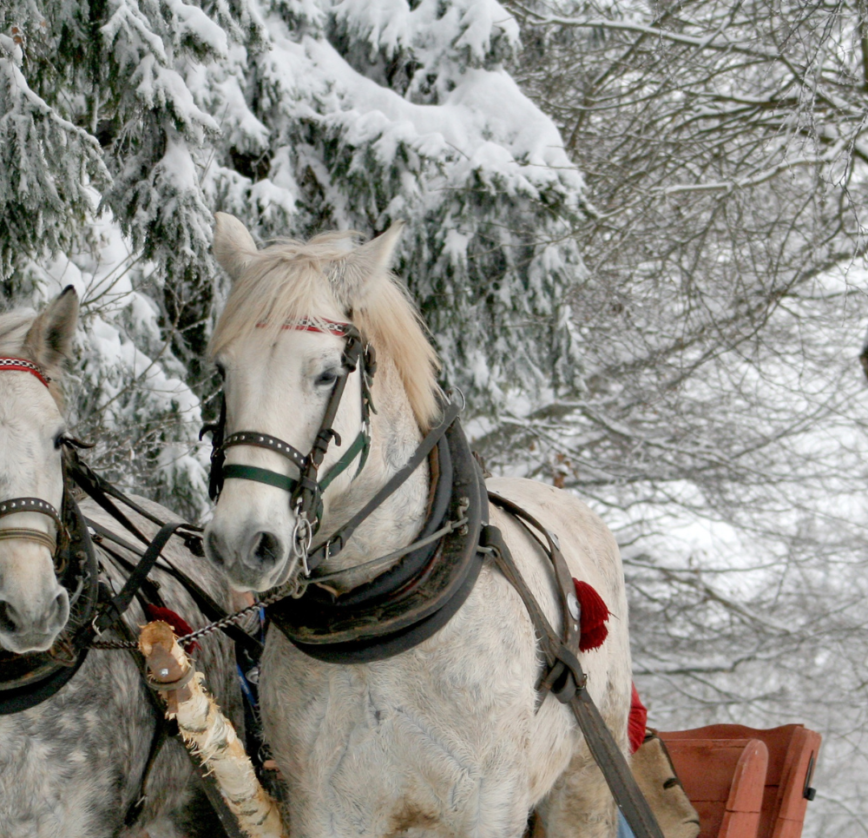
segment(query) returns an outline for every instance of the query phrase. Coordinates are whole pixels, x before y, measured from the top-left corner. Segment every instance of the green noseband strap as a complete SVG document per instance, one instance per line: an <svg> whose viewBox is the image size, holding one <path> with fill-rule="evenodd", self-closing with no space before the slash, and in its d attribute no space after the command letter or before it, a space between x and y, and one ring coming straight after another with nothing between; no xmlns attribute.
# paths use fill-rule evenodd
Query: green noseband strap
<svg viewBox="0 0 868 838"><path fill-rule="evenodd" d="M277 472L258 467L238 464L228 464L223 467L223 473L224 479L243 479L270 485L283 490L292 495L295 491L299 484L298 480ZM356 476L360 473L367 459L369 451L370 439L366 432L362 430L356 438L351 446L318 484L320 496L331 483L352 464L355 459L360 456L360 461L356 472ZM321 500L317 505L317 518L321 518L322 510Z"/></svg>
<svg viewBox="0 0 868 838"><path fill-rule="evenodd" d="M369 438L366 432L361 431L351 446L340 459L329 471L326 475L319 483L320 493L324 492L327 487L342 473L348 468L356 457L361 453L361 458L355 476L358 476L365 464L369 450Z"/></svg>
<svg viewBox="0 0 868 838"><path fill-rule="evenodd" d="M262 483L282 489L290 493L294 492L298 484L297 480L273 471L257 467L237 464L230 464L223 467L224 478L244 479Z"/></svg>

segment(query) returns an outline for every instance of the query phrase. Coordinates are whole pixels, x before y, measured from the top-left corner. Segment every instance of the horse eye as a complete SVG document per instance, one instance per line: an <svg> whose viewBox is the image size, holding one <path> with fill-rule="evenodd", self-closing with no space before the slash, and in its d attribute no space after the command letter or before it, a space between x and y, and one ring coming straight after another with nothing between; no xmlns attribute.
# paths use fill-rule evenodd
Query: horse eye
<svg viewBox="0 0 868 838"><path fill-rule="evenodd" d="M64 433L60 431L55 437L53 442L55 450L59 450L62 447L64 439Z"/></svg>
<svg viewBox="0 0 868 838"><path fill-rule="evenodd" d="M338 376L334 371L328 370L319 375L315 380L315 384L318 386L325 386L334 384L336 381Z"/></svg>
<svg viewBox="0 0 868 838"><path fill-rule="evenodd" d="M225 380L226 375L225 368L222 364L216 362L215 367L221 379Z"/></svg>

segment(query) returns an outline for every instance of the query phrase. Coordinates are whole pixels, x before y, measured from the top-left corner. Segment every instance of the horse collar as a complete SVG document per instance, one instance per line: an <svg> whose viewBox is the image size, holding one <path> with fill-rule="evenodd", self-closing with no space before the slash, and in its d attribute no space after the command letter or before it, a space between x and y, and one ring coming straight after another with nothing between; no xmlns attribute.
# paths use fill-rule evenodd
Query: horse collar
<svg viewBox="0 0 868 838"><path fill-rule="evenodd" d="M466 518L466 523L429 546L415 550L368 582L340 596L312 584L299 599L288 597L269 606L268 613L276 628L303 652L319 660L340 664L365 663L388 658L412 648L430 637L452 617L472 590L482 565L482 556L477 550L479 534L487 509L484 481L457 419L450 424L437 446L436 453L440 475L428 519L420 535L437 531L444 521Z"/></svg>

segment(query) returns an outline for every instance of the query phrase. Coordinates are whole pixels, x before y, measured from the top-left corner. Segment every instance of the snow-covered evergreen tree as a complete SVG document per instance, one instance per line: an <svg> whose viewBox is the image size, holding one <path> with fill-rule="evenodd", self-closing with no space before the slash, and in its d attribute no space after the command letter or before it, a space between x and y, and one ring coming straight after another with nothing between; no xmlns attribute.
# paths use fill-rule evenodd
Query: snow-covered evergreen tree
<svg viewBox="0 0 868 838"><path fill-rule="evenodd" d="M407 222L398 269L422 308L446 363L447 380L464 388L474 409L501 406L508 390L575 386L578 368L568 313L569 293L581 274L579 259L565 236L578 209L582 182L565 155L555 126L522 94L502 66L518 47L515 21L493 0L434 0L301 4L263 0L260 7L268 37L257 53L240 56L228 75L225 64L218 69L223 101L211 103L212 112L222 114L230 144L210 175L213 203L254 222L263 238L288 233L302 237L327 228L350 228L369 236L399 219Z"/></svg>
<svg viewBox="0 0 868 838"><path fill-rule="evenodd" d="M186 511L193 511L201 486L194 461L178 460L178 446L193 444L200 405L212 386L202 359L214 310L225 290L209 251L213 210L234 211L264 240L277 236L305 237L328 228L354 229L369 237L398 219L407 223L398 267L422 308L444 358L446 381L463 389L473 412L495 415L511 398L577 388L580 369L568 302L583 269L567 232L580 209L582 183L552 123L521 93L503 66L519 47L516 22L495 0L166 0L95 0L85 3L14 0L0 11L0 245L5 296L10 303L34 302L59 283L73 279L85 297L84 389L77 407L81 427L113 442L99 450L120 477L134 451L143 464L132 477L164 495L186 480Z"/></svg>

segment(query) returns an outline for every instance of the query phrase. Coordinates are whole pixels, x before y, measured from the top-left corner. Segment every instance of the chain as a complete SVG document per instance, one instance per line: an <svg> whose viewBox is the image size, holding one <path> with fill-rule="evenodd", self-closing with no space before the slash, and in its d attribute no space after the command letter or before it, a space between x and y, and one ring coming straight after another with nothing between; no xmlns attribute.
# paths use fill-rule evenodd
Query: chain
<svg viewBox="0 0 868 838"><path fill-rule="evenodd" d="M455 521L449 521L444 527L427 537L387 555L351 568L303 580L295 580L280 587L266 598L222 618L177 639L180 646L187 646L202 637L231 624L240 622L247 615L288 596L300 597L311 582L327 581L355 571L393 561L409 552L439 539L466 524L468 518L462 517ZM123 650L138 649L138 644L133 641L107 640L95 640L90 644L92 648L104 650ZM467 505L459 505L459 514L466 512ZM486 552L486 548L480 548L481 552ZM311 545L308 540L307 549ZM300 521L306 519L299 517Z"/></svg>
<svg viewBox="0 0 868 838"><path fill-rule="evenodd" d="M231 624L240 622L244 617L251 613L267 606L293 593L297 584L293 582L292 584L283 586L264 599L226 616L186 635L177 638L177 642L185 647L198 639L223 628ZM138 649L138 643L133 641L107 640L95 640L90 644L92 648L104 650L123 650Z"/></svg>

